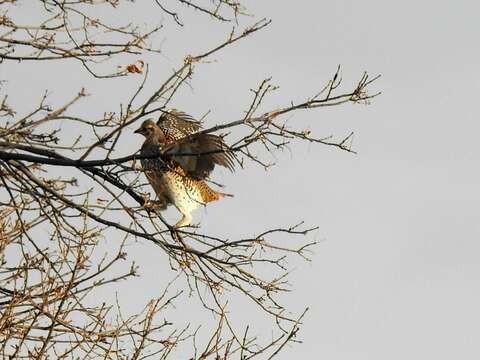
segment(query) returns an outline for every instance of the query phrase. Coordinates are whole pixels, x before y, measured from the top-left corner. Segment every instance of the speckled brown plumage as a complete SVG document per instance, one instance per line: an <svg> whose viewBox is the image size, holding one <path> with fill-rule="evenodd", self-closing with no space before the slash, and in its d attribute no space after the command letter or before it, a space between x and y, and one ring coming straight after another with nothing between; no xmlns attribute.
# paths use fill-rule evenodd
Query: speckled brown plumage
<svg viewBox="0 0 480 360"><path fill-rule="evenodd" d="M157 124L164 133L165 137L165 141L166 145L173 143L180 139L197 132L202 127L201 122L194 119L189 115L181 111L175 109L171 109L165 112L158 118Z"/></svg>
<svg viewBox="0 0 480 360"><path fill-rule="evenodd" d="M136 132L146 136L140 152L142 156L153 156L141 160L143 169L147 178L157 194L160 203L165 208L168 204L172 204L182 213L183 217L175 226L177 227L189 225L192 219L191 212L200 206L230 195L218 192L210 188L204 180L213 169L215 165L223 165L233 170L233 154L225 152L221 152L226 146L222 139L216 135L206 134L191 134L178 139L174 142L167 140L167 136L161 127L151 120L146 120ZM202 155L202 152L207 152L210 147L215 147L215 153Z"/></svg>

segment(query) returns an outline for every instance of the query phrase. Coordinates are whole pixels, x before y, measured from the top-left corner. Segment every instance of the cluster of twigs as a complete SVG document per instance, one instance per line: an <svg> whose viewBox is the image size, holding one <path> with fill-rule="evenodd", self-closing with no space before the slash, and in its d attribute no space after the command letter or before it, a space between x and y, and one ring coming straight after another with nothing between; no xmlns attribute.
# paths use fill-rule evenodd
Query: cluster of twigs
<svg viewBox="0 0 480 360"><path fill-rule="evenodd" d="M137 314L124 318L120 307L92 300L97 289L137 276L136 266L127 263L124 242L134 238L152 242L168 256L170 266L185 280L188 288L219 321L201 347L194 341L193 358L234 358L247 359L262 355L275 356L285 344L294 341L302 316L292 316L279 301L278 295L286 291L287 260L290 254L307 258L311 242L300 242L293 247L282 245L282 235L303 236L314 230L301 224L266 230L259 234L229 240L194 229L175 230L157 213L147 206L149 190L131 162L140 159L138 152L122 157L116 156L116 150L130 132L128 126L162 112L182 85L192 76L197 65L206 58L268 26L269 21L262 20L240 32L232 31L223 42L201 54L189 56L154 92L146 92L145 85L149 79L148 66L137 89L133 91L129 102L115 113L108 113L98 119L88 119L72 110L73 104L89 100L84 88L67 103L54 108L48 105L46 95L22 117L9 105L7 93L0 100L0 312L0 353L6 358L146 358L166 358L183 342L200 335L185 328L176 328L161 315L180 295L165 284L165 292ZM95 78L127 75L128 69L104 75L97 73L91 65L119 54L158 51L145 44L159 31L159 26L141 34L134 25L114 26L91 15L95 6L118 6L121 0L39 0L35 2L44 17L36 24L19 24L3 10L18 0L0 1L0 61L37 61L75 59ZM292 140L315 142L350 152L350 134L337 142L330 138L314 138L308 131L288 126L284 116L300 110L352 103L366 103L377 94L368 93L368 88L376 79L364 74L349 92L339 92L341 77L339 68L330 81L316 94L297 104L290 104L259 114L259 108L266 96L276 88L267 79L259 85L243 117L208 128L205 132L230 131L229 142L240 166L249 161L268 167L262 155L285 147ZM241 333L233 326L226 308L229 294L241 294L278 325L278 336L265 343L258 341L254 330L246 328ZM214 0L202 6L200 2L177 0L180 5L222 21L230 20L225 14L228 9L235 18L245 13L240 3L232 0ZM107 234L119 239L116 252L102 253L99 245ZM180 16L161 1L155 0L157 6L181 24ZM69 134L59 126L74 122L80 130L76 135ZM57 172L58 167L68 167L69 171Z"/></svg>

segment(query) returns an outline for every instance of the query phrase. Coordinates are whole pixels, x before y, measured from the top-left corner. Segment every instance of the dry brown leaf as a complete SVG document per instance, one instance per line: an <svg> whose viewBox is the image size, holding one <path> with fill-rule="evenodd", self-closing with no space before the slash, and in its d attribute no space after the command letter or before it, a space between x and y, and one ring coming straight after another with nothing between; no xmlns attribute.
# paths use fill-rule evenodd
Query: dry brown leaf
<svg viewBox="0 0 480 360"><path fill-rule="evenodd" d="M132 64L126 66L126 71L130 73L139 73L139 74L143 73L144 66L144 62L143 60L139 60Z"/></svg>

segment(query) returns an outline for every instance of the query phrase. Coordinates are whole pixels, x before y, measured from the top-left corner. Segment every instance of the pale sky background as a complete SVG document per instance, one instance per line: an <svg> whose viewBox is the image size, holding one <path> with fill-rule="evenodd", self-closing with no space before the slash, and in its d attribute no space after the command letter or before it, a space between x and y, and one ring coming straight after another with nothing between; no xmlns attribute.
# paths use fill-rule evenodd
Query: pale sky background
<svg viewBox="0 0 480 360"><path fill-rule="evenodd" d="M292 224L302 220L320 228L310 239L319 241L311 262L292 261L294 270L290 278L294 290L284 298L298 312L304 304L311 308L299 335L305 344L287 348L277 359L379 360L422 359L480 359L480 282L479 155L477 140L480 129L477 104L480 91L479 3L475 1L294 1L245 1L249 13L274 20L269 28L214 57L215 63L198 66L190 87L185 87L171 104L198 117L211 110L206 124L241 118L252 96L248 90L270 75L280 89L267 103L273 107L304 99L319 90L341 64L345 90L355 83L364 71L383 76L372 89L384 92L368 106L354 105L295 113L290 121L312 129L314 135L345 135L355 130L354 155L315 145L292 144L291 152L277 153L277 167L268 172L252 165L234 175L219 170L217 176L235 196L195 214L205 230L234 237L253 233L288 222ZM50 89L59 100L68 98L83 84L95 98L86 111L99 112L114 110L130 94L125 91L140 80L132 77L99 84L88 77L76 64L66 64L62 69L29 73L24 65L0 65L1 77L15 79L15 84L10 84L12 102L37 99L42 89ZM206 49L222 40L226 29L196 15L186 17L186 28L179 30L165 17L166 30L157 39L165 54L147 58L154 77L162 81L185 55ZM165 257L150 244L133 241L129 246L129 258L141 265L143 277L128 283L122 299L134 309L160 293L163 279L172 279ZM136 16L150 24L162 23L161 16L140 9ZM142 138L133 136L127 154L139 148ZM181 311L184 318L196 318L198 314ZM177 219L177 213L169 210L168 218Z"/></svg>

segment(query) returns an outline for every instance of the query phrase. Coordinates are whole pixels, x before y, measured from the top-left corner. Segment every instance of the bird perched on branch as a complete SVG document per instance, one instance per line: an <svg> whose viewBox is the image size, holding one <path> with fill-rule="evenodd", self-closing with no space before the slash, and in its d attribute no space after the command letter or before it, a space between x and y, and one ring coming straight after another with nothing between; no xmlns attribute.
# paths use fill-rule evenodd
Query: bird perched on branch
<svg viewBox="0 0 480 360"><path fill-rule="evenodd" d="M205 181L217 164L232 170L234 166L234 155L220 136L207 133L198 132L201 128L201 123L195 120L185 113L175 110L171 110L162 114L157 123L150 119L144 121L135 132L146 137L139 154L143 157L153 157L141 159L143 171L157 195L161 210L172 204L183 214L182 219L174 226L178 228L190 224L192 219L191 212L198 207L226 196L233 195L218 192L210 188Z"/></svg>

